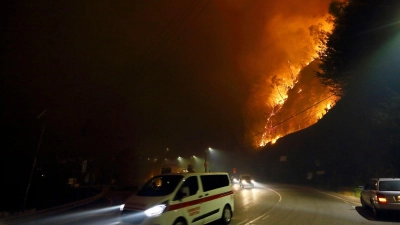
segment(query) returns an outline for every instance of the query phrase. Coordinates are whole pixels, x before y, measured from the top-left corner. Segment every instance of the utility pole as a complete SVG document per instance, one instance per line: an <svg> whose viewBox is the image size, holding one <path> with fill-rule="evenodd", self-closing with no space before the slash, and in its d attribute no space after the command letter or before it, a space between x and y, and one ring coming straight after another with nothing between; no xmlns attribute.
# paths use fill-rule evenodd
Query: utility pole
<svg viewBox="0 0 400 225"><path fill-rule="evenodd" d="M205 159L204 164L205 172L209 172L207 170L207 152L211 151L211 150L210 146L207 150L206 148L204 152L205 154Z"/></svg>
<svg viewBox="0 0 400 225"><path fill-rule="evenodd" d="M205 159L204 164L205 172L207 172L207 149L203 152L205 152Z"/></svg>
<svg viewBox="0 0 400 225"><path fill-rule="evenodd" d="M34 171L36 167L38 153L41 146L43 135L46 127L47 119L48 118L46 118L43 124L41 133L36 151L34 157L34 159L30 176L26 191L24 200L23 211L25 211L26 207L26 205L30 188L33 177ZM46 115L47 109L45 109L42 113L37 116L37 119L39 119L44 116Z"/></svg>

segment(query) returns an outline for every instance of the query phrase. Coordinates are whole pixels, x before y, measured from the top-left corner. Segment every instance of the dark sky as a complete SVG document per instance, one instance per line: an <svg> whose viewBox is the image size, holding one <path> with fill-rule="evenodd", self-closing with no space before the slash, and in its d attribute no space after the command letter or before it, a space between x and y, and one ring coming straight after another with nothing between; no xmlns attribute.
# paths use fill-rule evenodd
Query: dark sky
<svg viewBox="0 0 400 225"><path fill-rule="evenodd" d="M233 146L242 133L241 106L245 98L246 85L235 67L234 57L228 57L238 51L234 44L236 37L230 36L234 25L218 17L218 6L209 1L119 1L115 2L93 1L72 4L67 1L52 1L39 3L18 1L3 8L6 16L2 72L3 82L3 122L18 135L38 137L41 125L35 118L46 108L48 123L45 136L60 139L59 145L74 146L74 142L83 137L88 146L99 151L116 151L128 147L152 152L168 147L174 149L197 150L213 145ZM44 143L42 148L50 147ZM221 33L220 28L227 30Z"/></svg>
<svg viewBox="0 0 400 225"><path fill-rule="evenodd" d="M292 45L296 45L304 39L296 38L280 42L284 38L304 34L295 23L288 24L293 28L285 30L281 22L287 20L299 22L313 21L305 24L313 24L325 15L329 1L315 1L306 5L289 1L212 1L205 0L137 1L86 1L82 2L58 1L37 2L27 1L14 1L2 3L3 25L1 72L2 80L3 129L7 130L9 149L18 148L22 151L29 151L35 148L44 118L35 119L43 110L47 109L47 126L43 151L69 151L84 142L84 147L78 147L91 152L112 152L127 148L153 153L169 148L179 151L201 151L209 146L228 150L239 148L245 131L243 114L250 88L271 70L277 69L276 62L290 60L296 63L296 56L288 53ZM14 140L24 140L25 145L21 144L14 144ZM301 55L307 54L301 49L294 49ZM298 65L304 59L298 58Z"/></svg>

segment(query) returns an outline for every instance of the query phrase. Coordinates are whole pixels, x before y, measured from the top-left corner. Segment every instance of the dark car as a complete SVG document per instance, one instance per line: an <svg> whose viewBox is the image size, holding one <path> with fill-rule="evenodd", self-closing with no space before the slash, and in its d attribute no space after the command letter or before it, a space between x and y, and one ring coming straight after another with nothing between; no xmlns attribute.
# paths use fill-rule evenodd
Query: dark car
<svg viewBox="0 0 400 225"><path fill-rule="evenodd" d="M382 211L387 211L391 210L400 212L400 178L376 178L372 179L362 188L360 200L363 207L367 207L372 209L375 217L379 217Z"/></svg>
<svg viewBox="0 0 400 225"><path fill-rule="evenodd" d="M247 174L243 174L245 175L240 175L239 182L239 184L241 188L250 187L254 187L254 185L253 180L251 176Z"/></svg>

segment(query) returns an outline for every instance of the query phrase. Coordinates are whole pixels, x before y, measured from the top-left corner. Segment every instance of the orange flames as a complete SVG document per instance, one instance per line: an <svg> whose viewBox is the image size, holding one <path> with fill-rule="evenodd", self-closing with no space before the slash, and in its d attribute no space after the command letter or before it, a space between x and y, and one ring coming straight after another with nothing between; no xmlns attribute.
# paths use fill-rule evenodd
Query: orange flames
<svg viewBox="0 0 400 225"><path fill-rule="evenodd" d="M263 74L259 82L254 85L252 95L248 102L246 124L248 130L247 134L253 146L264 146L269 143L273 144L281 137L308 127L314 124L326 114L335 104L339 100L337 96L333 95L328 88L321 84L317 78L315 72L318 68L318 62L314 60L317 56L317 52L323 50L320 40L324 31L329 33L332 29L332 24L327 21L329 0L312 12L316 14L302 14L300 9L295 15L292 11L281 11L268 20L266 28L265 41L264 45L268 47L262 57L267 62L268 66L261 66L257 69Z"/></svg>
<svg viewBox="0 0 400 225"><path fill-rule="evenodd" d="M266 122L260 135L254 138L255 144L259 146L264 146L269 143L274 144L279 138L291 133L304 129L314 124L326 114L335 104L338 99L338 97L331 94L328 88L320 84L314 73L318 68L318 62L313 62L306 66L289 81L293 85L277 84L275 86L275 96L271 95L270 98L271 99L270 112L266 114Z"/></svg>

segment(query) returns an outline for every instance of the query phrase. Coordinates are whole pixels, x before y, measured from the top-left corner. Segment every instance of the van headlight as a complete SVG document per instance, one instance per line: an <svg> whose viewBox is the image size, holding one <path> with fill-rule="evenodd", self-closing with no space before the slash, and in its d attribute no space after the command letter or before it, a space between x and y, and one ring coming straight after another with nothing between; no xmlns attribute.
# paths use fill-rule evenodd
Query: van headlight
<svg viewBox="0 0 400 225"><path fill-rule="evenodd" d="M119 211L123 211L123 210L125 206L125 204L121 204L123 205L120 205L119 209L121 210Z"/></svg>
<svg viewBox="0 0 400 225"><path fill-rule="evenodd" d="M166 204L159 204L161 205L157 205L150 208L144 211L144 213L147 215L145 216L152 217L157 216L161 214L165 210L166 206Z"/></svg>

